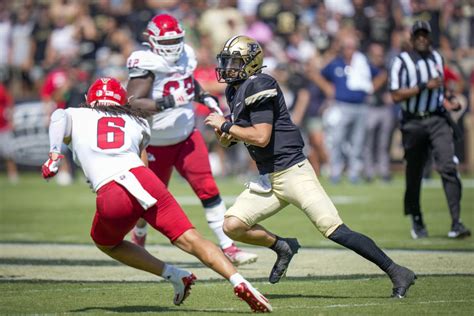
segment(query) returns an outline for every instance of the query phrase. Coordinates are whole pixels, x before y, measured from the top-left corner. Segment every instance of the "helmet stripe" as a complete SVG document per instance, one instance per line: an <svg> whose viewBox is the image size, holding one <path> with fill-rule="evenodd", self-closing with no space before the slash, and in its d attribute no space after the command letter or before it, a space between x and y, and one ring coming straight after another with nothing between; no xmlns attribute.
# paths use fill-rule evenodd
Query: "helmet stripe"
<svg viewBox="0 0 474 316"><path fill-rule="evenodd" d="M236 38L240 37L240 35L235 35L237 36L234 36L227 41L224 46L224 50L229 49L232 43Z"/></svg>

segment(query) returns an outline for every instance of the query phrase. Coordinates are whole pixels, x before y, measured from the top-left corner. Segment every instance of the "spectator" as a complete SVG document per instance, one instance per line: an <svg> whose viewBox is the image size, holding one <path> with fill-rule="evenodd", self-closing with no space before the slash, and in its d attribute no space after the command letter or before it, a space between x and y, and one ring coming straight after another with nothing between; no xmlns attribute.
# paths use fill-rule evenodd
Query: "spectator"
<svg viewBox="0 0 474 316"><path fill-rule="evenodd" d="M230 5L231 1L229 0L221 0L216 7L211 8L203 12L199 24L199 29L202 34L210 37L212 41L212 50L215 55L219 51L223 42L230 36L244 33L246 28L244 23L245 23L243 15L238 11L236 7Z"/></svg>
<svg viewBox="0 0 474 316"><path fill-rule="evenodd" d="M68 21L65 15L53 15L54 28L50 35L46 49L46 59L45 63L46 67L53 67L57 61L64 57L69 58L76 56L79 52L79 42L77 36L77 31L76 26Z"/></svg>
<svg viewBox="0 0 474 316"><path fill-rule="evenodd" d="M370 182L378 175L383 181L387 182L391 180L389 151L390 149L390 143L394 125L393 109L392 108L393 104L386 86L387 72L384 62L385 51L383 46L379 44L374 43L369 46L369 59L373 66L377 68L381 75L377 78L381 81L376 85L380 88L374 90L374 94L370 96L369 103L369 107L366 119L366 137L364 160L364 166L366 179Z"/></svg>
<svg viewBox="0 0 474 316"><path fill-rule="evenodd" d="M390 11L391 7L387 3L387 1L381 0L377 0L373 6L373 12L370 17L369 22L369 28L370 30L368 38L368 43L378 43L382 45L386 52L389 48L391 40L391 35L395 27L395 23L394 18L390 15Z"/></svg>
<svg viewBox="0 0 474 316"><path fill-rule="evenodd" d="M295 124L301 128L303 132L307 135L308 141L307 147L308 151L307 157L318 177L321 173L321 167L328 162L328 156L326 147L324 141L324 135L322 115L325 108L326 99L324 94L318 85L313 81L304 77L301 79L305 82L304 89L300 90L297 97L297 101L292 112L292 119ZM307 66L306 73L311 79L313 72L320 71L323 62L321 58L314 58Z"/></svg>
<svg viewBox="0 0 474 316"><path fill-rule="evenodd" d="M21 96L28 96L32 93L33 84L30 76L30 72L33 66L32 64L31 55L32 48L30 39L34 24L31 19L31 12L26 8L22 7L17 11L14 24L13 24L11 32L11 46L9 52L10 56L9 57L13 79L15 83L20 83L12 85L12 89L15 91L21 91Z"/></svg>
<svg viewBox="0 0 474 316"><path fill-rule="evenodd" d="M14 155L13 149L12 118L13 100L11 96L8 92L4 84L2 82L0 85L0 158L4 159L6 166L7 176L10 183L18 183L18 173L16 164L14 160L13 153Z"/></svg>
<svg viewBox="0 0 474 316"><path fill-rule="evenodd" d="M45 68L46 50L49 38L53 29L48 7L46 6L40 6L36 13L36 20L30 37L31 49L31 59L33 64L31 76L32 80L33 80L36 91L39 91L45 76Z"/></svg>
<svg viewBox="0 0 474 316"><path fill-rule="evenodd" d="M11 13L8 9L6 1L0 1L0 75L3 79L8 78L9 74L8 73L8 68L10 64L9 62L10 40L12 26L11 17Z"/></svg>
<svg viewBox="0 0 474 316"><path fill-rule="evenodd" d="M360 174L363 168L363 154L367 108L366 97L373 92L374 86L379 80L379 71L369 63L367 59L358 49L358 41L353 33L341 33L341 53L321 70L321 75L316 74L313 78L329 99L332 99L330 112L332 123L328 131L330 139L330 178L332 183L339 183L345 166L344 155L347 154L349 180L353 183L357 183L360 179ZM345 145L349 143L349 148L345 151Z"/></svg>

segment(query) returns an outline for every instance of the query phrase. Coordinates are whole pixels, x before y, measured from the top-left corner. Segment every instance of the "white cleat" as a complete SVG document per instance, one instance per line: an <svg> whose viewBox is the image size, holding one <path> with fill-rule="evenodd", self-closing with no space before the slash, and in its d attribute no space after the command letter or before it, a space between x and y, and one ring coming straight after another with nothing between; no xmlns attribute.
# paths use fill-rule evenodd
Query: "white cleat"
<svg viewBox="0 0 474 316"><path fill-rule="evenodd" d="M233 244L230 247L223 249L223 251L227 258L231 261L234 266L238 266L253 263L257 261L259 255L243 251L237 247Z"/></svg>
<svg viewBox="0 0 474 316"><path fill-rule="evenodd" d="M195 282L193 282L197 279L195 275L189 272L182 270L181 269L178 276L176 281L170 280L174 288L174 297L173 302L175 305L179 305L184 302L184 300L188 297L190 293L191 287Z"/></svg>
<svg viewBox="0 0 474 316"><path fill-rule="evenodd" d="M263 313L272 311L272 307L267 299L257 290L249 283L243 282L234 287L234 292L236 296L237 296L248 304L253 312L259 312Z"/></svg>

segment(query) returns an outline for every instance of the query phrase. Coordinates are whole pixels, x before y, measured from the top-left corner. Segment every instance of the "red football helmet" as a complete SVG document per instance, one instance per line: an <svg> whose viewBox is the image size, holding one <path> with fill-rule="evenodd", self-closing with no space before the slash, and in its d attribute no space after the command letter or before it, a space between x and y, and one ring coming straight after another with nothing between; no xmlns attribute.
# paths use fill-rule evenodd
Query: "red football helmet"
<svg viewBox="0 0 474 316"><path fill-rule="evenodd" d="M93 107L97 105L102 106L123 106L127 104L127 93L120 83L120 82L113 78L108 77L104 77L96 80L90 87L86 96L86 101L89 106Z"/></svg>
<svg viewBox="0 0 474 316"><path fill-rule="evenodd" d="M145 33L148 37L148 42L153 52L163 57L169 62L174 62L178 60L184 48L184 36L185 32L177 20L173 16L166 14L161 14L156 16L149 22Z"/></svg>

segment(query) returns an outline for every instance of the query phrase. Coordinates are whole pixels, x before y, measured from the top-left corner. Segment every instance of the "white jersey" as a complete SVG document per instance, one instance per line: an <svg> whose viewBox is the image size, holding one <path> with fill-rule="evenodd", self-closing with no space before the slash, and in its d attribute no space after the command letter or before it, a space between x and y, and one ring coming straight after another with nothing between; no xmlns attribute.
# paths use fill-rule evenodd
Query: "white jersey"
<svg viewBox="0 0 474 316"><path fill-rule="evenodd" d="M155 100L171 94L175 90L179 88L185 88L190 100L194 97L194 92L193 73L196 68L197 63L194 51L190 46L185 45L182 55L174 64L170 64L161 56L149 50L145 51L136 51L132 53L127 62L130 78L141 77L150 72L154 75L154 82L149 97ZM186 139L194 129L195 125L194 111L192 101L187 104L166 110L152 116L149 120L151 128L151 136L150 145L161 146L172 145L180 142Z"/></svg>
<svg viewBox="0 0 474 316"><path fill-rule="evenodd" d="M134 118L127 115L113 115L97 111L90 108L69 108L65 110L71 119L71 142L69 146L73 153L74 161L81 166L87 178L91 183L95 192L103 185L111 181L114 177L135 167L144 166L144 164L140 158L140 151L147 146L150 134L149 126L146 120L140 119L141 123Z"/></svg>

